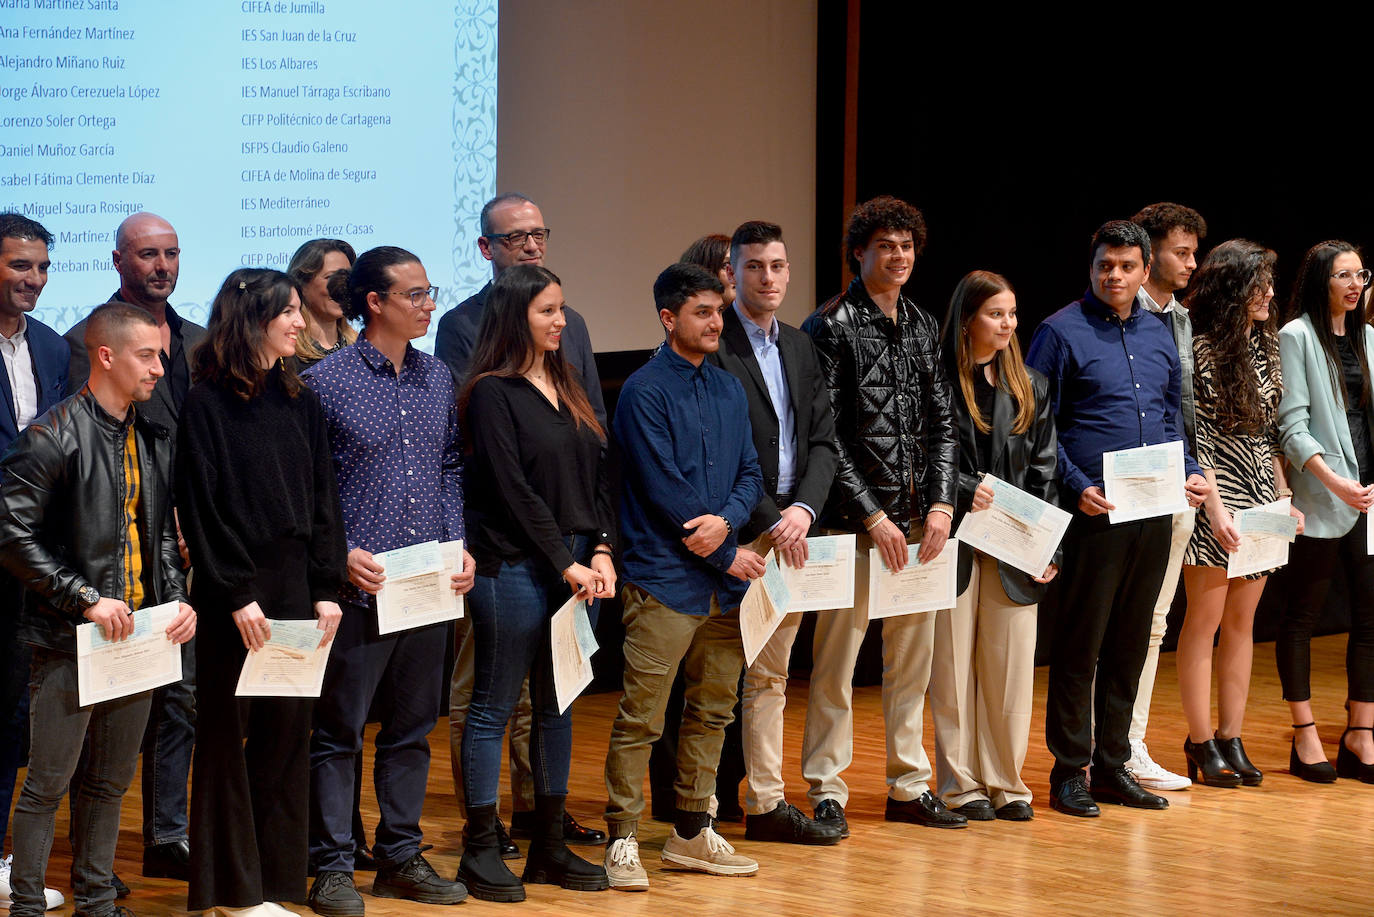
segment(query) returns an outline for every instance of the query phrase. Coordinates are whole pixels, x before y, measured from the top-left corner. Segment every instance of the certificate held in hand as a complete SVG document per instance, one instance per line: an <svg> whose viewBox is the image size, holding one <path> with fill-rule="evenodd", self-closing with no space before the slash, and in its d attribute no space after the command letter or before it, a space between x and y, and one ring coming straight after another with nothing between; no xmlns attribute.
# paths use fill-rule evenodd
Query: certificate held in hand
<svg viewBox="0 0 1374 917"><path fill-rule="evenodd" d="M381 635L461 618L463 613L463 598L453 592L450 579L451 574L461 572L463 567L463 540L445 542L431 541L373 555L373 559L384 569L386 580L377 596L378 631Z"/></svg>
<svg viewBox="0 0 1374 917"><path fill-rule="evenodd" d="M745 654L746 665L751 665L776 630L787 612L791 599L790 591L778 566L775 551L770 550L765 559L765 573L751 583L742 600L739 612L741 638Z"/></svg>
<svg viewBox="0 0 1374 917"><path fill-rule="evenodd" d="M1185 490L1184 455L1182 441L1103 453L1104 497L1116 507L1109 512L1109 523L1114 524L1183 512L1190 509Z"/></svg>
<svg viewBox="0 0 1374 917"><path fill-rule="evenodd" d="M1071 514L988 474L982 481L994 491L993 505L983 511L966 513L956 533L958 540L1037 578L1043 575L1063 537L1072 518Z"/></svg>
<svg viewBox="0 0 1374 917"><path fill-rule="evenodd" d="M957 599L957 539L949 537L940 554L926 564L920 564L917 559L919 545L908 545L907 565L900 571L893 572L887 568L877 547L870 549L868 614L871 619L937 611L954 607Z"/></svg>
<svg viewBox="0 0 1374 917"><path fill-rule="evenodd" d="M82 707L138 693L182 680L181 647L170 640L165 631L179 611L179 602L173 601L135 611L132 616L133 634L120 641L107 640L98 624L89 623L76 626L77 654L78 702Z"/></svg>
<svg viewBox="0 0 1374 917"><path fill-rule="evenodd" d="M780 574L790 593L790 602L786 613L839 610L853 608L855 601L855 576L856 536L852 534L807 537L808 557L804 567L797 569L784 563L779 565Z"/></svg>

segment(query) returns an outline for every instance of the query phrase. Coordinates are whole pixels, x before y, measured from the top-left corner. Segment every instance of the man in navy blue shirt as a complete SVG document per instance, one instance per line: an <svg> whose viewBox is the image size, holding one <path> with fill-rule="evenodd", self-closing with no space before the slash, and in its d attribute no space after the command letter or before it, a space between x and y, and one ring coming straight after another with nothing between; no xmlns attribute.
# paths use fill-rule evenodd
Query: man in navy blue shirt
<svg viewBox="0 0 1374 917"><path fill-rule="evenodd" d="M1137 292L1149 273L1150 243L1146 232L1134 223L1113 220L1097 230L1091 244L1090 288L1082 298L1049 317L1036 329L1025 362L1046 375L1058 433L1058 465L1064 499L1075 515L1064 543L1065 566L1052 647L1046 721L1046 744L1056 760L1051 772L1051 807L1071 815L1093 818L1100 813L1094 800L1150 809L1166 809L1169 801L1140 787L1125 765L1130 753L1128 736L1134 700L1148 642L1153 610L1168 559L1172 523L1170 515L1111 525L1103 488L1102 453L1182 440L1178 426L1181 380L1178 351L1168 329L1137 305ZM1200 505L1210 488L1185 444L1186 489L1190 506ZM1083 770L1092 762L1090 793Z"/></svg>
<svg viewBox="0 0 1374 917"><path fill-rule="evenodd" d="M677 811L674 828L663 848L662 860L675 866L721 875L745 875L757 872L757 862L739 855L713 830L708 812L725 727L731 720L744 658L737 611L749 580L763 574L763 560L737 540L763 492L744 390L734 377L704 360L718 349L723 323L723 288L717 276L698 266L679 262L661 272L653 291L668 343L624 383L612 426L625 454L620 528L624 544L624 687L606 761L608 845L604 864L613 889L648 890L648 877L639 860L635 832L644 807L643 785L652 743L662 731L665 703L680 662L687 686L678 746Z"/></svg>

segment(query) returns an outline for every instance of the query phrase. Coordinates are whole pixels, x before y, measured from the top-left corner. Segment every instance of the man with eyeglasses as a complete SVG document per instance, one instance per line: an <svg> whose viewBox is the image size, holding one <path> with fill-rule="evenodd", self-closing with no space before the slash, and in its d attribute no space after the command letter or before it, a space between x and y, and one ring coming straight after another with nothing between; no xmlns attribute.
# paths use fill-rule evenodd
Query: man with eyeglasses
<svg viewBox="0 0 1374 917"><path fill-rule="evenodd" d="M481 210L478 245L483 257L492 263L493 280L506 269L522 263L542 265L550 232L538 207L527 196L508 191L487 202ZM461 391L491 287L490 283L446 314L439 321L435 354L449 366ZM531 706L526 684L511 721L509 742L513 806L512 829L517 836L528 836L534 825L534 791L529 758ZM467 619L455 623L455 663L450 692L450 737L453 778L460 811L464 809L461 766L461 740L473 687L473 646ZM607 415L586 321L572 307L564 307L565 321L560 351L566 363L577 369L595 415L605 429ZM599 830L584 828L565 812L565 838L568 843L588 845L603 844L606 836ZM521 855L498 819L498 830L504 858L511 859Z"/></svg>
<svg viewBox="0 0 1374 917"><path fill-rule="evenodd" d="M430 763L428 736L438 718L447 625L440 623L379 636L374 598L387 577L373 555L433 540L445 541L464 538L461 448L455 386L445 365L410 344L427 333L437 294L418 258L403 249L386 246L362 254L350 271L344 316L364 323L357 342L305 371L302 378L319 395L327 424L347 535L349 581L339 598L344 612L325 675L310 746L312 809L310 856L318 871L307 902L317 913L334 917L362 917L364 904L353 883L355 849L352 825L356 757L363 745L363 729L375 701L381 725L376 740L374 772L380 816L373 850L379 867L371 894L434 904L456 904L467 895L463 883L441 879L423 856L420 823ZM451 573L450 586L460 595L472 587L475 563L464 551L464 570Z"/></svg>

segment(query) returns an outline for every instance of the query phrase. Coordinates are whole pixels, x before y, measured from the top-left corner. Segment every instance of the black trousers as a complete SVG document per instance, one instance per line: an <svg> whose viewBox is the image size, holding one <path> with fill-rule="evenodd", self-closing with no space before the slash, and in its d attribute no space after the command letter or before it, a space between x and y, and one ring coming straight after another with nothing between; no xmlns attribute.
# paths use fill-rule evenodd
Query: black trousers
<svg viewBox="0 0 1374 917"><path fill-rule="evenodd" d="M1061 783L1091 763L1110 769L1123 765L1130 755L1128 736L1134 701L1146 653L1155 603L1163 581L1170 545L1172 521L1169 515L1111 526L1106 515L1090 517L1076 513L1065 540L1065 566L1051 648L1046 720L1046 743L1056 762L1051 773L1051 784ZM1096 749L1093 745L1093 719L1096 723Z"/></svg>
<svg viewBox="0 0 1374 917"><path fill-rule="evenodd" d="M1350 627L1346 657L1348 697L1357 702L1374 702L1374 558L1366 550L1368 515L1361 512L1353 529L1341 538L1325 539L1299 535L1291 549L1289 564L1280 575L1291 578L1285 584L1288 601L1282 613L1276 647L1277 663L1285 701L1310 701L1310 644L1313 628L1324 610L1333 578L1339 576L1346 579L1350 617Z"/></svg>

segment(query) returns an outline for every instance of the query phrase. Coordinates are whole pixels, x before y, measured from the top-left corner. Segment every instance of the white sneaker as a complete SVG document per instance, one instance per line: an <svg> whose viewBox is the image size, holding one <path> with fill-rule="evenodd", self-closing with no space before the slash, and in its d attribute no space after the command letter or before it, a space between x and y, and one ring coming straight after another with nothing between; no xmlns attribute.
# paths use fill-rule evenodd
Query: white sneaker
<svg viewBox="0 0 1374 917"><path fill-rule="evenodd" d="M626 891L647 891L649 887L648 876L640 861L636 837L632 836L616 839L607 847L603 865L611 888Z"/></svg>
<svg viewBox="0 0 1374 917"><path fill-rule="evenodd" d="M1191 787L1191 781L1186 777L1170 772L1151 759L1147 746L1143 741L1130 741L1131 758L1125 763L1125 767L1142 787L1152 790L1183 790Z"/></svg>
<svg viewBox="0 0 1374 917"><path fill-rule="evenodd" d="M735 853L733 846L708 826L690 840L683 840L673 828L662 850L661 858L666 863L716 875L751 875L757 872L759 866L755 860Z"/></svg>
<svg viewBox="0 0 1374 917"><path fill-rule="evenodd" d="M7 907L12 903L10 877L12 866L12 855L0 859L0 906ZM45 909L50 910L61 907L65 904L65 898L60 891L50 888L45 888Z"/></svg>

